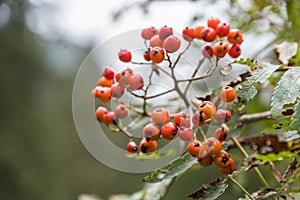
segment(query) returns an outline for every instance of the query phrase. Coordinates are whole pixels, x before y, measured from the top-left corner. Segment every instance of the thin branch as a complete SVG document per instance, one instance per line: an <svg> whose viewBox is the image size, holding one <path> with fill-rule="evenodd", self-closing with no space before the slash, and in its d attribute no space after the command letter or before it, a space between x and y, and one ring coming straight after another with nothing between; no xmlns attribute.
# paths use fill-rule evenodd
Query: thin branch
<svg viewBox="0 0 300 200"><path fill-rule="evenodd" d="M175 68L181 57L190 47L191 46L191 42L189 42L186 48L180 53L179 54L172 67L173 68Z"/></svg>
<svg viewBox="0 0 300 200"><path fill-rule="evenodd" d="M267 111L263 112L250 114L242 114L244 115L240 116L239 121L243 123L249 123L257 121L264 119L272 119L273 117L271 111Z"/></svg>

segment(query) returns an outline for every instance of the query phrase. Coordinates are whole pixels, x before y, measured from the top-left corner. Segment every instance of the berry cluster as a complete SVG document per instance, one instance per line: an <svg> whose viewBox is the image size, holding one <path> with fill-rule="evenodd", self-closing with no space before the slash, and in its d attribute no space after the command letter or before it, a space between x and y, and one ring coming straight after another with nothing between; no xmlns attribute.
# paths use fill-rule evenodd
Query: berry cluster
<svg viewBox="0 0 300 200"><path fill-rule="evenodd" d="M128 109L126 105L122 104L118 104L114 110L115 111L110 111L106 108L102 106L100 106L96 109L95 114L96 117L99 122L102 122L108 125L114 123L115 121L116 123L118 119L121 119L127 117L128 113Z"/></svg>

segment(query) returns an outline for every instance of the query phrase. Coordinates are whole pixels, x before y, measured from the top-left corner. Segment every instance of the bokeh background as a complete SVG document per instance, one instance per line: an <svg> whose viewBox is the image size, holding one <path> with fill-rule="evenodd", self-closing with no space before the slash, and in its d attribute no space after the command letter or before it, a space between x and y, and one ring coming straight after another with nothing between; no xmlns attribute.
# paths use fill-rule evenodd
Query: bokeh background
<svg viewBox="0 0 300 200"><path fill-rule="evenodd" d="M106 1L88 0L84 1L78 0L1 0L0 5L0 97L0 199L14 200L18 199L27 200L39 199L48 200L67 200L76 199L81 193L88 193L95 194L104 199L108 199L113 194L125 193L129 194L142 189L142 178L147 174L132 174L119 172L106 166L91 156L82 144L77 134L72 117L72 92L74 79L82 61L95 46L117 34L138 28L168 25L180 32L184 27L205 23L206 18L215 17L228 21L235 27L240 27L244 32L247 38L243 48L248 50L242 53L244 57L252 57L274 62L275 54L272 47L279 41L288 40L299 42L300 36L300 23L299 16L300 4L298 0L288 0L284 1L276 0L212 0L170 1L144 0L134 1L126 0ZM175 183L167 195L166 199L184 199L187 193L194 191L203 183L207 183L215 179L219 172L212 168L192 171L188 172ZM260 188L259 180L250 172L239 177L239 181L250 190ZM225 199L243 194L233 185L221 198ZM263 101L258 108L264 110ZM268 178L268 169L263 169ZM268 126L265 122L262 126Z"/></svg>

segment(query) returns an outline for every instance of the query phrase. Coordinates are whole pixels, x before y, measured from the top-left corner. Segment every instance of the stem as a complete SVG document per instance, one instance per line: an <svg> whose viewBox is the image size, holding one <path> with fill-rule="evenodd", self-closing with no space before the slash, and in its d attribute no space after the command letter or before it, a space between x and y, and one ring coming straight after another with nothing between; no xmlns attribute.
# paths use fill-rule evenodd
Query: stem
<svg viewBox="0 0 300 200"><path fill-rule="evenodd" d="M198 129L203 138L204 142L207 138L206 137L206 135L201 127L198 127Z"/></svg>
<svg viewBox="0 0 300 200"><path fill-rule="evenodd" d="M172 67L174 69L179 61L182 55L188 50L191 45L191 42L189 42L186 48L179 54Z"/></svg>
<svg viewBox="0 0 300 200"><path fill-rule="evenodd" d="M239 183L238 184L238 180L237 182L231 175L228 175L229 179L238 187L251 199L254 200L254 199L248 191Z"/></svg>
<svg viewBox="0 0 300 200"><path fill-rule="evenodd" d="M144 115L147 115L147 109L146 111L147 102L147 98L146 98L148 91L149 88L152 83L152 77L154 70L152 69L149 75L149 82L144 91L144 98L143 98L144 100L143 105L143 109Z"/></svg>
<svg viewBox="0 0 300 200"><path fill-rule="evenodd" d="M240 122L244 123L248 123L258 121L262 119L272 119L272 115L271 111L266 111L264 112L257 113L251 114L245 114L240 117Z"/></svg>
<svg viewBox="0 0 300 200"><path fill-rule="evenodd" d="M249 156L249 155L239 142L235 136L232 136L231 140L232 138L232 140L244 156L246 158L250 157ZM270 187L264 177L260 171L257 167L254 167L254 170L258 176L261 182L265 187L270 188Z"/></svg>

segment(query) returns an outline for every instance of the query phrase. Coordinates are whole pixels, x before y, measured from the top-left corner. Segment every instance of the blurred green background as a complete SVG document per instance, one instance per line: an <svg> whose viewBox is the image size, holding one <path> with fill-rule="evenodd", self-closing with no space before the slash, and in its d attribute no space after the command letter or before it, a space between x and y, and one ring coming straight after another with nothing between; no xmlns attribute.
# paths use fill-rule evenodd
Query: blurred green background
<svg viewBox="0 0 300 200"><path fill-rule="evenodd" d="M17 199L28 200L38 199L49 200L63 200L76 199L80 193L92 193L98 195L104 199L108 199L110 195L121 193L131 193L142 188L142 178L147 174L130 174L117 171L105 166L91 156L82 144L76 132L72 116L71 102L73 82L77 71L81 63L87 54L97 44L92 42L82 44L69 41L52 30L48 30L51 37L46 37L30 29L35 20L27 17L32 8L41 9L46 12L56 8L55 1L37 4L38 1L14 0L1 0L0 5L0 86L1 95L0 144L0 199L6 199L13 200ZM287 39L299 42L300 34L299 16L300 4L298 0L276 1L251 1L250 6L246 8L240 7L241 3L232 0L227 2L233 7L226 13L226 19L230 19L234 25L240 27L246 32L251 30L258 34L271 33L275 41ZM179 178L168 194L167 199L184 199L187 193L194 191L203 183L207 183L215 179L220 173L214 168L189 171L185 176ZM250 172L239 177L242 184L249 187L250 191L261 186L258 179ZM222 199L243 194L233 185L225 194ZM196 14L184 17L192 24L203 16ZM149 11L160 5L154 3L141 12ZM262 26L259 20L265 20L268 15L269 17L267 26ZM241 161L240 154L233 153L232 157ZM267 60L271 58L272 53L261 56ZM203 1L212 4L217 4L221 1ZM280 3L284 3L286 10L281 10L282 6ZM115 19L118 21L110 23L118 23L123 19ZM290 31L284 31L288 26ZM130 9L123 12L131 12ZM271 7L266 11L267 6ZM121 9L118 6L115 10ZM145 21L145 26L149 25ZM266 174L269 169L265 169Z"/></svg>

